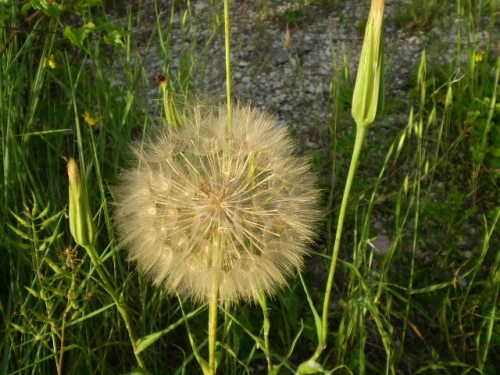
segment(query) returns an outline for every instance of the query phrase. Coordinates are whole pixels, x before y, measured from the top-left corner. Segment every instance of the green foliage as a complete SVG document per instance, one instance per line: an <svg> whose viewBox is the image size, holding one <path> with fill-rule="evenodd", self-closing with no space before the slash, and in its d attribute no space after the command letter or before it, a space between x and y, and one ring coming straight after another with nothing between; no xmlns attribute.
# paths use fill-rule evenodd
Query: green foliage
<svg viewBox="0 0 500 375"><path fill-rule="evenodd" d="M500 367L498 297L500 290L499 222L500 118L496 73L499 66L491 46L481 50L472 42L465 52L467 61L459 54L448 63L437 62L432 57L416 62L414 74L404 88L412 92L412 109L407 105L408 122L388 126L384 117L373 125L363 152L348 208L328 314L328 346L317 360L308 362L321 337L320 315L334 242L338 211L356 132L349 115L353 86L347 55L342 66L334 66L330 96L333 111L328 127L317 127L326 149L312 153L324 193L324 225L300 278L264 305L236 304L220 306L217 352L221 374L250 374L258 371L283 374L308 373L493 373ZM19 3L0 1L0 39L3 46L13 29L39 8L41 14L16 36L0 58L0 129L2 163L0 167L0 205L3 214L0 229L0 352L0 373L51 374L202 373L191 349L190 338L203 358L207 353L207 307L168 297L163 289L152 285L140 276L116 246L112 221L113 187L121 168L127 164L131 140L141 139L145 127L155 126L162 110L151 111L142 100L154 84L143 64L146 55L139 54L135 35L131 32L142 20L139 14L124 8L121 15L129 18L127 28L109 21L100 1L77 1L69 3L38 1ZM170 62L173 21L158 9L156 29L164 61L163 72L171 86L170 96L187 104L192 93L202 92L204 53L221 29L215 17L206 20L207 41L191 40L189 31L201 20L189 18L190 2L176 1L173 6L183 20L181 66L173 73ZM77 158L88 187L90 208L96 225L97 264L71 239L67 217L68 187L65 158ZM423 30L433 27L454 3L428 1L408 4L401 11L402 23ZM282 27L304 27L309 21L308 2L281 16ZM460 17L471 20L478 14L494 14L497 1L467 2ZM386 235L389 243L383 254L371 246L379 235ZM117 305L129 315L134 342ZM274 13L275 3L261 2L262 12ZM58 22L66 16L78 20L64 28ZM97 269L98 262L110 286L106 286ZM140 369L137 354L145 363Z"/></svg>
<svg viewBox="0 0 500 375"><path fill-rule="evenodd" d="M408 29L426 30L438 25L445 11L449 11L453 4L453 1L447 0L412 0L411 2L405 3L401 3L398 7L395 21L398 26Z"/></svg>
<svg viewBox="0 0 500 375"><path fill-rule="evenodd" d="M306 15L304 10L302 9L287 9L280 18L280 24L282 27L297 28L301 27L306 20Z"/></svg>
<svg viewBox="0 0 500 375"><path fill-rule="evenodd" d="M489 117L490 110L492 109L491 100L488 96L482 99L477 99L474 104L475 110L468 111L465 123L471 128L471 137L472 135L470 150L473 163L480 165L485 165L493 174L494 179L499 176L497 171L500 167L500 104L493 105L493 111L491 119Z"/></svg>

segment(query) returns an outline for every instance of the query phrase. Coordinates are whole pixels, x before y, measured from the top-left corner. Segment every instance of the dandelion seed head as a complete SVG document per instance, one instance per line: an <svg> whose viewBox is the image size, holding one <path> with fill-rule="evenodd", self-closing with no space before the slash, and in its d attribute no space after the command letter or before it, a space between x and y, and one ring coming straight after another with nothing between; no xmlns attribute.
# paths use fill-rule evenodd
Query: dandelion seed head
<svg viewBox="0 0 500 375"><path fill-rule="evenodd" d="M232 119L233 129L230 137L227 128L227 112L223 109L195 108L193 116L184 120L180 131L174 131L167 127L159 130L146 141L143 148L135 151L137 166L122 173L121 184L115 188L116 200L115 218L120 242L129 252L129 258L138 264L139 270L151 278L155 285L164 285L168 292L190 297L197 301L206 301L215 282L218 286L220 299L228 301L242 300L255 302L262 291L270 295L287 284L286 277L300 268L314 238L314 228L319 216L317 205L319 194L307 159L294 156L294 146L286 129L277 127L275 118L246 107L234 106Z"/></svg>

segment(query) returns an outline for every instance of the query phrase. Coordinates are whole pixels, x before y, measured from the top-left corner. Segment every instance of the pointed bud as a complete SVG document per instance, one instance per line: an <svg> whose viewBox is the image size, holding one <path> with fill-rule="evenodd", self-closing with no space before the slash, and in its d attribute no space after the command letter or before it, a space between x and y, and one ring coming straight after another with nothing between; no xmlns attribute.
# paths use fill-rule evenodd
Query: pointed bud
<svg viewBox="0 0 500 375"><path fill-rule="evenodd" d="M318 362L311 360L308 361L303 363L299 366L299 367L296 373L296 375L306 375L320 373L325 373L325 371L322 366Z"/></svg>
<svg viewBox="0 0 500 375"><path fill-rule="evenodd" d="M451 84L448 88L445 103L445 108L446 108L450 107L453 103L453 89Z"/></svg>
<svg viewBox="0 0 500 375"><path fill-rule="evenodd" d="M426 81L427 73L426 54L426 50L424 49L422 53L420 67L419 65L418 74L418 87L420 88L421 98L421 102L422 106L425 102L426 98L426 88L427 84Z"/></svg>
<svg viewBox="0 0 500 375"><path fill-rule="evenodd" d="M77 244L84 246L93 245L95 238L95 227L88 203L85 187L82 183L77 163L73 158L70 158L67 167L69 179L69 211L70 231Z"/></svg>
<svg viewBox="0 0 500 375"><path fill-rule="evenodd" d="M372 0L371 8L366 28L365 34L353 96L352 109L352 115L355 120L358 127L366 127L372 123L377 115L383 108L384 94L383 61L383 26L384 0Z"/></svg>
<svg viewBox="0 0 500 375"><path fill-rule="evenodd" d="M406 196L408 194L409 186L409 177L410 176L406 175L405 178L403 186L404 186L404 192Z"/></svg>
<svg viewBox="0 0 500 375"><path fill-rule="evenodd" d="M165 115L168 123L172 128L176 129L179 127L181 120L180 114L174 100L174 94L170 83L168 79L165 75L160 74L156 76L158 83L159 81L163 96Z"/></svg>
<svg viewBox="0 0 500 375"><path fill-rule="evenodd" d="M427 128L428 128L436 123L437 115L436 107L434 106L430 114L428 119Z"/></svg>
<svg viewBox="0 0 500 375"><path fill-rule="evenodd" d="M406 132L404 132L401 136L399 142L397 150L398 153L400 153L404 145L404 144L406 137Z"/></svg>

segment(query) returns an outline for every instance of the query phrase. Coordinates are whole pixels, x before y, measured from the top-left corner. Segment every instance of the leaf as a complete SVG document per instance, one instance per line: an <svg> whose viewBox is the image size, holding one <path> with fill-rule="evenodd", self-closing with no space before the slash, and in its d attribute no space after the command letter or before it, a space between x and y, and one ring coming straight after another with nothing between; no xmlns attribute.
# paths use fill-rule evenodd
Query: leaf
<svg viewBox="0 0 500 375"><path fill-rule="evenodd" d="M61 211L59 212L42 222L41 227L43 229L47 229L48 225L54 221L56 221L62 215L63 211Z"/></svg>
<svg viewBox="0 0 500 375"><path fill-rule="evenodd" d="M172 324L165 329L148 335L138 339L136 342L136 346L135 353L138 354L144 350L149 346L155 342L164 335L184 323L184 321L194 316L200 312L205 309L205 306L200 306L199 308L191 312L184 317L180 319L176 322Z"/></svg>
<svg viewBox="0 0 500 375"><path fill-rule="evenodd" d="M104 36L104 40L107 44L124 49L126 48L124 43L121 38L123 37L122 33L119 31L115 30L111 32Z"/></svg>
<svg viewBox="0 0 500 375"><path fill-rule="evenodd" d="M17 220L22 226L29 228L31 228L31 224L16 214L11 210L9 210L10 212Z"/></svg>
<svg viewBox="0 0 500 375"><path fill-rule="evenodd" d="M299 276L303 287L312 313L313 313L315 324L318 339L318 343L322 343L323 339L322 340L323 334L322 336L323 328L323 322L316 309L313 302L306 285L301 272L299 272Z"/></svg>
<svg viewBox="0 0 500 375"><path fill-rule="evenodd" d="M27 250L31 248L31 246L22 242L16 241L9 239L9 244L17 248L18 249L23 250Z"/></svg>
<svg viewBox="0 0 500 375"><path fill-rule="evenodd" d="M66 325L68 327L79 323L102 313L108 309L116 305L114 304L116 303L112 303L108 305L92 312L77 319L71 321L71 322Z"/></svg>
<svg viewBox="0 0 500 375"><path fill-rule="evenodd" d="M324 369L323 368L320 363L310 360L309 361L302 363L299 367L296 374L299 375L322 373L324 374L329 372Z"/></svg>
<svg viewBox="0 0 500 375"><path fill-rule="evenodd" d="M32 4L28 2L23 5L21 9L21 13L23 16L27 16L28 14L33 8Z"/></svg>
<svg viewBox="0 0 500 375"><path fill-rule="evenodd" d="M53 323L53 320L41 314L34 309L29 309L30 312L38 321L46 323Z"/></svg>
<svg viewBox="0 0 500 375"><path fill-rule="evenodd" d="M9 223L6 224L13 230L17 235L26 240L31 241L33 240L26 234Z"/></svg>
<svg viewBox="0 0 500 375"><path fill-rule="evenodd" d="M81 15L88 14L89 11L91 7L97 6L102 7L104 6L102 1L100 0L88 0L84 1L77 1L73 3L72 7L72 11L73 11L77 14Z"/></svg>
<svg viewBox="0 0 500 375"><path fill-rule="evenodd" d="M41 219L48 214L48 213L50 209L50 201L49 201L46 206L40 214L38 215L37 219Z"/></svg>
<svg viewBox="0 0 500 375"><path fill-rule="evenodd" d="M91 22L90 22L77 29L72 30L70 26L66 26L66 27L62 35L67 38L75 45L80 49L84 49L83 45L83 41L84 41L88 34L95 30L95 25Z"/></svg>
<svg viewBox="0 0 500 375"><path fill-rule="evenodd" d="M44 14L48 15L50 17L55 18L59 18L62 12L62 5L57 3L52 3L52 4L47 7L48 8L43 9Z"/></svg>
<svg viewBox="0 0 500 375"><path fill-rule="evenodd" d="M50 292L55 295L59 295L61 296L65 295L65 291L61 289L53 287L51 287L47 285L41 285L41 288L45 289L45 290Z"/></svg>
<svg viewBox="0 0 500 375"><path fill-rule="evenodd" d="M25 285L25 289L31 294L35 297L38 298L40 298L40 296L38 292L33 289L26 286Z"/></svg>
<svg viewBox="0 0 500 375"><path fill-rule="evenodd" d="M44 260L55 273L58 274L64 273L64 272L59 265L48 256L46 256L45 255Z"/></svg>
<svg viewBox="0 0 500 375"><path fill-rule="evenodd" d="M33 202L33 207L31 213L31 217L36 217L36 216L38 212L38 206L36 197L34 192L32 192Z"/></svg>
<svg viewBox="0 0 500 375"><path fill-rule="evenodd" d="M495 157L500 157L500 148L496 148L490 151L491 156L492 154Z"/></svg>
<svg viewBox="0 0 500 375"><path fill-rule="evenodd" d="M48 6L48 0L31 0L30 2L33 8L38 9L46 9Z"/></svg>

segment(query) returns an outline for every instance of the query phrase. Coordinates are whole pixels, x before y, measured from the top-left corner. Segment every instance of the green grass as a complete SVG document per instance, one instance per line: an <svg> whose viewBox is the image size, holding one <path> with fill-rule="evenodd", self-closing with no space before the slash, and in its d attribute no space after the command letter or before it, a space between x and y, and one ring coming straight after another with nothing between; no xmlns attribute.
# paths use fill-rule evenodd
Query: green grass
<svg viewBox="0 0 500 375"><path fill-rule="evenodd" d="M108 22L102 6L84 7L80 1L62 11L80 20L70 33L62 30L56 18L39 15L12 42L0 58L1 195L2 209L0 275L0 374L127 374L141 365L153 374L201 374L190 343L191 338L204 358L208 353L207 307L174 298L141 277L115 242L112 215L113 196L110 187L116 184L119 169L128 165L129 146L165 116L160 88L156 108L149 108L143 99L154 84L132 30L145 21L136 14L116 6L128 23L124 29ZM500 330L497 298L500 284L500 192L498 184L500 169L500 117L498 79L500 67L493 40L481 51L473 44L457 46L457 53L444 64L431 55L415 63L415 74L407 84L413 101L404 108L390 104L398 98L386 98L386 110L369 131L348 206L329 313L328 345L318 360L324 369L338 374L413 374L417 373L470 374L493 374L500 366ZM218 340L219 374L266 373L270 361L285 374L295 374L299 365L310 358L319 343L313 308L321 312L337 223L337 218L355 136L343 129L354 127L349 108L353 84L346 66L336 66L332 78L332 118L325 149L312 155L324 190L324 221L307 268L273 299L267 301L266 315L261 305L220 306ZM200 86L207 58L195 51L207 51L215 38L223 39L222 4L210 5L205 40L184 50L179 71L175 75L169 70L171 14L158 15L156 32L146 43L146 50L156 45L166 60L163 73L168 78L172 95L182 103L190 103L195 96L206 94ZM85 179L98 234L96 245L112 294L84 249L75 244L69 232L66 160L69 156L77 159ZM498 6L492 1L445 1L442 9L461 15L471 36L478 29L480 16L493 15L487 29L493 29ZM20 25L30 13L22 15L20 3L0 3L0 47L5 44L15 25ZM435 2L424 3L411 2L413 20L423 30L435 25ZM190 19L190 2L175 2L172 11L184 17L182 39L201 19ZM410 116L406 126L381 126L394 108ZM391 248L382 256L369 245L381 233L391 237ZM130 331L111 296L115 293L132 324ZM98 125L90 126L85 122L85 112L99 117ZM273 9L273 4L259 1L259 9ZM462 62L459 51L467 51L467 63ZM338 8L342 2L331 0L329 8ZM264 352L267 326L269 354Z"/></svg>

